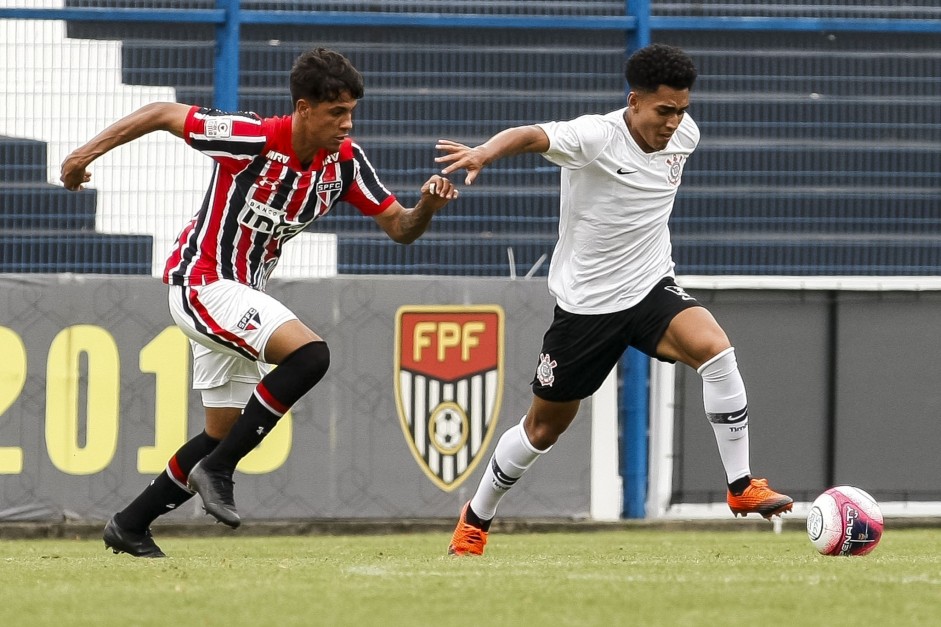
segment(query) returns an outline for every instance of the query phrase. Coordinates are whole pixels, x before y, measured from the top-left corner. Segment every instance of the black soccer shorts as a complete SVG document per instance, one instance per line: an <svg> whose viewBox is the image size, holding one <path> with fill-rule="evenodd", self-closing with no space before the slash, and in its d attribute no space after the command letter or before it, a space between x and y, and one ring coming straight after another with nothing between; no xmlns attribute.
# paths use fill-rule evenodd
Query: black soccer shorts
<svg viewBox="0 0 941 627"><path fill-rule="evenodd" d="M562 402L583 399L593 394L600 387L627 347L631 346L656 359L656 347L674 317L683 310L702 305L675 283L673 277L666 277L659 282L639 304L626 310L607 314L587 315L569 313L556 305L553 322L545 334L532 386L533 393L544 400Z"/></svg>

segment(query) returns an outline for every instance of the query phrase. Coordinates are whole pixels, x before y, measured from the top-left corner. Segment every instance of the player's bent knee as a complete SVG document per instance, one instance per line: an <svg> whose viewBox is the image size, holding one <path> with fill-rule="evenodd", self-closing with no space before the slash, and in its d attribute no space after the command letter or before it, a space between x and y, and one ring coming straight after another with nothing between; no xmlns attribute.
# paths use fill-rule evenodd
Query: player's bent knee
<svg viewBox="0 0 941 627"><path fill-rule="evenodd" d="M555 444L565 429L561 429L553 428L547 425L533 427L532 431L527 431L527 437L534 449L541 451L545 451Z"/></svg>
<svg viewBox="0 0 941 627"><path fill-rule="evenodd" d="M528 420L523 422L527 437L534 448L538 450L543 451L554 445L562 434L566 431L574 418L574 413L570 416L567 412L562 414L548 417L542 416L530 416Z"/></svg>
<svg viewBox="0 0 941 627"><path fill-rule="evenodd" d="M330 363L330 352L326 342L321 340L308 343L297 350L291 357L297 357L297 359L292 359L292 362L297 362L304 377L312 386L319 382L329 369Z"/></svg>

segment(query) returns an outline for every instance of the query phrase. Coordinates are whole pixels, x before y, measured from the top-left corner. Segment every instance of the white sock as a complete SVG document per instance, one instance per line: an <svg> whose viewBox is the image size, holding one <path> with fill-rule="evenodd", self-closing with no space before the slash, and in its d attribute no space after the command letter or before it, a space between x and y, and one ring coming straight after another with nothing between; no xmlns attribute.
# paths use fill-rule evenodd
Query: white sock
<svg viewBox="0 0 941 627"><path fill-rule="evenodd" d="M750 475L747 400L744 384L738 368L733 348L728 348L705 363L697 370L703 381L703 398L705 412L714 430L719 452L729 483L746 476Z"/></svg>
<svg viewBox="0 0 941 627"><path fill-rule="evenodd" d="M527 436L522 421L506 431L499 440L486 470L470 503L471 509L482 521L494 518L500 500L540 455L548 451L551 447L541 451L534 447Z"/></svg>

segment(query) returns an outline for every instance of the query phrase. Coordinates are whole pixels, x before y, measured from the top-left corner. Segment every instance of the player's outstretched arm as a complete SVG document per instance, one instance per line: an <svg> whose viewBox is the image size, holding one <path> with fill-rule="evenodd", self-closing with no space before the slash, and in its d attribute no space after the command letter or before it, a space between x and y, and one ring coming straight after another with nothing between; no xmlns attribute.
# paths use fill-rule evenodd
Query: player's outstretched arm
<svg viewBox="0 0 941 627"><path fill-rule="evenodd" d="M458 197L459 192L447 178L437 175L433 175L421 186L421 196L414 208L405 208L396 201L382 212L374 217L379 226L397 243L408 244L415 240L423 234L435 213L450 201Z"/></svg>
<svg viewBox="0 0 941 627"><path fill-rule="evenodd" d="M511 128L501 131L479 146L472 148L451 140L444 139L437 141L436 148L446 153L436 158L435 162L448 164L440 173L447 175L459 169L465 169L467 173L464 184L471 185L484 167L501 158L524 153L541 153L549 150L549 138L539 126L530 125Z"/></svg>
<svg viewBox="0 0 941 627"><path fill-rule="evenodd" d="M146 105L110 125L89 141L69 154L63 162L61 168L60 178L65 188L74 191L82 189L82 185L90 181L92 175L86 169L92 161L113 149L149 133L160 130L167 131L179 137L183 136L184 123L191 106L178 103L159 102Z"/></svg>

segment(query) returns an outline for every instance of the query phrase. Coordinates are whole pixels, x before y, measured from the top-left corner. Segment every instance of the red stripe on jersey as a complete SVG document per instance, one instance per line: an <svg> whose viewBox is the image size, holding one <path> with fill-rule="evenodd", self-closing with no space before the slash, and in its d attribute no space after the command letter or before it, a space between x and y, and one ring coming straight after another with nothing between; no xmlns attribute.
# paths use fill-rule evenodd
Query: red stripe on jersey
<svg viewBox="0 0 941 627"><path fill-rule="evenodd" d="M200 320L209 331L218 338L239 348L246 352L254 358L258 360L259 352L239 336L229 331L217 323L209 314L206 308L201 302L195 289L186 289L188 300L194 313L198 315Z"/></svg>
<svg viewBox="0 0 941 627"><path fill-rule="evenodd" d="M341 145L339 153L340 153L340 160L347 160L352 159L354 154L353 147L353 142L349 139L345 139Z"/></svg>
<svg viewBox="0 0 941 627"><path fill-rule="evenodd" d="M164 283L171 283L171 275L180 265L184 248L178 246L171 251L166 264L163 279ZM178 238L178 242L187 241L195 225L195 218L185 225L181 233Z"/></svg>
<svg viewBox="0 0 941 627"><path fill-rule="evenodd" d="M351 202L351 204L355 204L356 202L371 203L365 196L359 188L360 187L353 185L344 200ZM374 205L374 209L368 212L363 211L364 215L371 216L377 215L381 213L397 200L394 196L389 196L380 205Z"/></svg>
<svg viewBox="0 0 941 627"><path fill-rule="evenodd" d="M254 232L248 229L242 228L238 228L235 237L232 258L228 261L234 269L234 280L247 285L253 285L249 263L249 257L254 246Z"/></svg>
<svg viewBox="0 0 941 627"><path fill-rule="evenodd" d="M381 213L396 200L389 191L383 187L374 169L359 146L351 143L350 148L356 166L353 177L347 193L343 199L360 208L360 211L366 215L372 216ZM367 211L361 207L369 207Z"/></svg>
<svg viewBox="0 0 941 627"><path fill-rule="evenodd" d="M218 190L214 195L214 203L199 245L200 255L206 257L202 264L197 264L196 276L204 276L208 279L216 277L225 278L230 276L235 280L248 284L247 278L248 272L244 254L234 253L227 257L224 249L227 239L224 233L232 229L233 225L238 225L238 213L241 208L233 205L239 202L238 192L234 177L220 169L217 185ZM242 234L241 227L235 226L236 233ZM236 240L228 243L235 245L239 242Z"/></svg>
<svg viewBox="0 0 941 627"><path fill-rule="evenodd" d="M283 404L269 392L261 380L255 388L255 394L258 398L270 411L278 416L283 416L290 408L290 406Z"/></svg>
<svg viewBox="0 0 941 627"><path fill-rule="evenodd" d="M381 184L362 150L347 138L335 154L320 150L306 169L302 168L292 144L292 120L290 116L260 119L254 115L192 108L183 129L188 144L212 157L218 163L206 201L195 219L183 229L165 266L164 281L178 285L207 284L223 277L263 290L269 274L281 255L283 243L296 235L342 200L354 205L363 215L372 216L382 212L397 199Z"/></svg>

